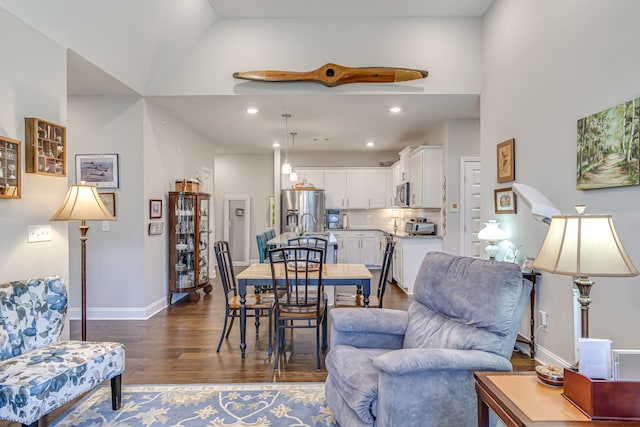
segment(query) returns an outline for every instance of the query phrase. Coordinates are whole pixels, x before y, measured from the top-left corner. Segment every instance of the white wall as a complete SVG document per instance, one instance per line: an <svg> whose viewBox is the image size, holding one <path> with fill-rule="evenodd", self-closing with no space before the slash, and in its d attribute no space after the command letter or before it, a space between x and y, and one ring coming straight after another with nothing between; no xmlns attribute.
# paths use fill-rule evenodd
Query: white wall
<svg viewBox="0 0 640 427"><path fill-rule="evenodd" d="M572 213L574 204L586 203L588 213L611 213L623 243L636 265L640 265L640 198L640 187L617 188L585 191L575 190L576 158L576 123L578 119L639 96L640 57L637 53L637 41L640 37L640 27L636 24L640 13L640 2L629 0L606 2L595 0L523 0L519 1L497 0L485 17L485 80L481 100L481 153L483 168L483 219L493 218L493 189L499 187L495 180L496 160L496 144L513 137L516 141L516 181L535 186L565 213ZM640 321L637 303L640 298L640 278L597 278L591 294L590 327L591 337L612 338L614 348L640 348L640 334L636 326ZM542 357L554 357L573 363L572 277L544 274L539 286L537 308L549 312L549 332L539 332L538 337ZM515 243L522 244L525 256L535 256L547 230L547 226L534 221L527 207L520 202L517 215L502 215L500 219Z"/></svg>
<svg viewBox="0 0 640 427"><path fill-rule="evenodd" d="M137 97L117 96L69 96L69 123L68 138L75 142L70 148L70 155L119 153L120 185L119 189L104 189L116 193L116 221L111 223L109 232L101 232L100 223L91 224L88 241L87 274L88 291L87 302L89 319L120 318L145 319L165 306L168 292L167 247L168 231L167 192L172 191L175 179L196 177L200 166L213 167L213 149L209 141L160 108ZM161 236L149 236L147 232L149 221L149 199L163 199L163 219L166 231ZM71 277L79 276L79 249L71 245ZM78 308L77 303L71 313L77 317Z"/></svg>
<svg viewBox="0 0 640 427"><path fill-rule="evenodd" d="M0 49L5 59L0 67L0 134L15 139L22 141L21 156L22 199L0 199L0 245L3 254L0 260L0 283L9 281L54 275L60 275L70 286L68 258L68 229L72 239L77 237L77 227L63 222L50 223L49 219L60 205L67 191L67 179L60 177L51 177L25 173L24 158L24 117L37 117L67 126L66 77L66 50L18 20L4 10L0 9L0 27L3 35L0 39ZM27 244L27 225L50 224L52 228L52 241ZM67 326L62 334L67 339L69 330Z"/></svg>
<svg viewBox="0 0 640 427"><path fill-rule="evenodd" d="M255 155L216 155L215 162L214 184L216 203L215 209L216 227L216 234L218 239L223 239L224 234L223 227L223 205L225 196L247 196L251 198L250 205L251 210L249 239L250 243L250 259L257 262L258 256L256 234L265 231L269 224L269 196L273 194L273 156L269 154L259 154Z"/></svg>
<svg viewBox="0 0 640 427"><path fill-rule="evenodd" d="M174 73L168 73L165 79L152 88L149 95L179 95L270 93L286 94L317 93L423 93L479 93L483 78L478 71L482 61L482 23L480 18L354 18L350 19L219 19L185 56L175 63ZM365 87L348 85L332 88L316 85L291 83L285 87L267 87L254 82L242 82L232 77L233 72L260 69L311 70L329 62L348 66L356 64L399 64L408 68L428 69L430 78L412 81L392 88L373 85Z"/></svg>

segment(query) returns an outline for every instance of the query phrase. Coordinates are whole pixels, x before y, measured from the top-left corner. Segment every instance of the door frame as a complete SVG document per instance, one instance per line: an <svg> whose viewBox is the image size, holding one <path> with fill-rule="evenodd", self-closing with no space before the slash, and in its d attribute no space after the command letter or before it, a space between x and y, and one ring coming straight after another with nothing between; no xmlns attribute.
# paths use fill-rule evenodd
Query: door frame
<svg viewBox="0 0 640 427"><path fill-rule="evenodd" d="M244 241L243 260L233 260L234 265L239 265L246 266L250 265L250 250L251 246L250 223L251 214L250 205L250 196L246 195L227 195L224 197L223 216L223 220L224 240L229 242L230 216L231 213L229 207L229 203L232 201L244 201Z"/></svg>
<svg viewBox="0 0 640 427"><path fill-rule="evenodd" d="M472 162L477 162L481 164L481 157L461 157L460 160L460 203L459 228L460 232L459 233L460 238L459 245L459 253L462 255L466 255L464 250L465 246L465 242L469 239L473 231L470 227L465 227L466 209L467 211L466 200L466 195L468 189L466 179L466 164Z"/></svg>

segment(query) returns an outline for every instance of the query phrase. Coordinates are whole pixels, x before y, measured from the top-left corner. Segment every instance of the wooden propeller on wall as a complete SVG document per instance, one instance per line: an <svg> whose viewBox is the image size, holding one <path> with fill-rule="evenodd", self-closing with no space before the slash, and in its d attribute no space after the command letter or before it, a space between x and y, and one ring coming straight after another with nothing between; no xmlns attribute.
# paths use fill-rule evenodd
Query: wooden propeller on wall
<svg viewBox="0 0 640 427"><path fill-rule="evenodd" d="M347 67L329 63L315 70L306 72L300 72L269 70L238 72L233 73L234 78L256 81L273 82L289 82L293 81L322 83L320 84L330 87L351 83L386 83L401 82L418 79L426 78L428 75L428 71L412 69L383 67Z"/></svg>

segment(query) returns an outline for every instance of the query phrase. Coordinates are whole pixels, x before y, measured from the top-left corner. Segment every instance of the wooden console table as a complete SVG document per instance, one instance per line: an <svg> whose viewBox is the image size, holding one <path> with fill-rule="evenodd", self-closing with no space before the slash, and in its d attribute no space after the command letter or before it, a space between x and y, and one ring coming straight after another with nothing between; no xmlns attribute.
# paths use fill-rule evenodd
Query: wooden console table
<svg viewBox="0 0 640 427"><path fill-rule="evenodd" d="M561 395L563 391L562 387L555 388L544 385L538 381L534 372L476 372L475 376L476 382L475 386L478 398L478 427L489 427L489 409L493 410L507 427L538 426L552 427L571 426L640 426L639 422L601 421L592 421L576 407Z"/></svg>
<svg viewBox="0 0 640 427"><path fill-rule="evenodd" d="M532 282L532 286L530 294L530 337L527 339L518 337L517 341L521 342L528 343L530 348L530 357L533 359L535 355L535 349L536 351L535 342L535 304L536 284L537 278L541 274L535 270L530 272L523 272L522 274L524 279L526 279Z"/></svg>

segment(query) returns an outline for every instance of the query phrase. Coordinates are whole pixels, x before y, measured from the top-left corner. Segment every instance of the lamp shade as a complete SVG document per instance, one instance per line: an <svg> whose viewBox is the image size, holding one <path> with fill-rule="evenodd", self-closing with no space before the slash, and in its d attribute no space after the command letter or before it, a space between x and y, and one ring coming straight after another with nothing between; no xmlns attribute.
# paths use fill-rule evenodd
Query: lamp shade
<svg viewBox="0 0 640 427"><path fill-rule="evenodd" d="M496 242L500 240L504 240L506 237L506 232L499 227L499 223L494 220L489 220L485 225L485 227L479 231L478 235L478 239L492 242Z"/></svg>
<svg viewBox="0 0 640 427"><path fill-rule="evenodd" d="M621 276L636 276L638 272L626 252L616 232L611 215L560 215L552 217L550 226L543 244L533 264L534 268L553 273L583 277L590 276L608 277Z"/></svg>
<svg viewBox="0 0 640 427"><path fill-rule="evenodd" d="M97 191L95 186L86 184L82 181L81 183L70 187L63 202L55 214L51 217L51 221L95 220L110 221L114 221L115 219L104 205Z"/></svg>

